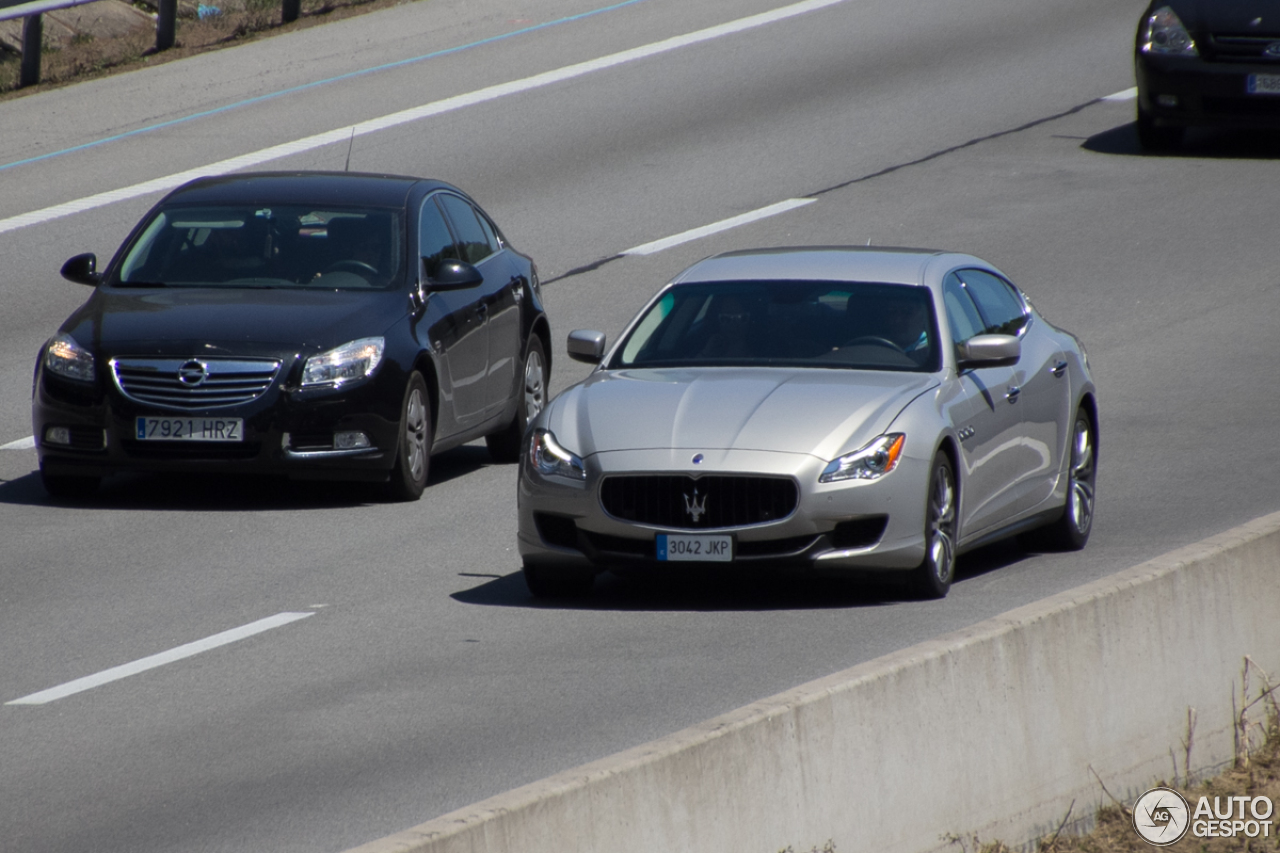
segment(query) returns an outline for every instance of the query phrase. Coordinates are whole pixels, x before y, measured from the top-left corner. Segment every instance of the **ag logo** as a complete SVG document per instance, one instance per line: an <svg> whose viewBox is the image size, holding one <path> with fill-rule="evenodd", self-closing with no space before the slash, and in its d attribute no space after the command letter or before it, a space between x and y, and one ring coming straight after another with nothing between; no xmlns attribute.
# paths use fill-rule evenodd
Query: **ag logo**
<svg viewBox="0 0 1280 853"><path fill-rule="evenodd" d="M1170 788L1158 787L1145 792L1136 802L1133 809L1132 820L1134 828L1142 839L1155 846L1169 846L1182 839L1190 827L1190 808L1184 797Z"/></svg>

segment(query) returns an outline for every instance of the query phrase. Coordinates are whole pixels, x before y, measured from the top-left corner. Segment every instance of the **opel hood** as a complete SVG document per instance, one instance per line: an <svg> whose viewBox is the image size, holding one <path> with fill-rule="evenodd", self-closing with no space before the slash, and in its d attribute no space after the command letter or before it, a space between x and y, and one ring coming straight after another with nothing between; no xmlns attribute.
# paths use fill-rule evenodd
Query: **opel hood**
<svg viewBox="0 0 1280 853"><path fill-rule="evenodd" d="M386 292L314 290L191 288L139 289L101 288L62 326L81 343L101 352L163 352L173 349L188 352L193 344L213 351L244 352L282 347L293 350L330 348L356 338L381 334L404 314L404 295L396 291Z"/></svg>

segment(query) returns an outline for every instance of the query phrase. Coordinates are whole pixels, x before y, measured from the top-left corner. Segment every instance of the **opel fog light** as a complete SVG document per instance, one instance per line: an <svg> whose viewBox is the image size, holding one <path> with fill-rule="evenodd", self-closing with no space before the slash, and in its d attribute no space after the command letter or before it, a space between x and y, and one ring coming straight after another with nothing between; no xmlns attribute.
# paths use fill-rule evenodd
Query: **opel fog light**
<svg viewBox="0 0 1280 853"><path fill-rule="evenodd" d="M382 359L385 343L382 337L355 340L327 352L308 358L304 364L302 382L303 387L326 385L337 386L347 382L363 379L372 376Z"/></svg>
<svg viewBox="0 0 1280 853"><path fill-rule="evenodd" d="M531 465L543 476L556 476L576 480L586 480L585 466L581 458L559 445L551 432L543 429L535 429L531 436L529 455Z"/></svg>
<svg viewBox="0 0 1280 853"><path fill-rule="evenodd" d="M334 438L334 448L339 450L368 448L372 446L369 436L365 433L361 431L344 431L335 433Z"/></svg>
<svg viewBox="0 0 1280 853"><path fill-rule="evenodd" d="M862 449L836 459L826 466L819 479L822 484L852 479L865 480L876 480L894 469L900 458L905 442L905 434L887 434L876 439Z"/></svg>
<svg viewBox="0 0 1280 853"><path fill-rule="evenodd" d="M50 340L46 347L45 356L45 367L54 373L67 378L80 381L92 381L94 377L94 356L75 342L69 335L62 333Z"/></svg>

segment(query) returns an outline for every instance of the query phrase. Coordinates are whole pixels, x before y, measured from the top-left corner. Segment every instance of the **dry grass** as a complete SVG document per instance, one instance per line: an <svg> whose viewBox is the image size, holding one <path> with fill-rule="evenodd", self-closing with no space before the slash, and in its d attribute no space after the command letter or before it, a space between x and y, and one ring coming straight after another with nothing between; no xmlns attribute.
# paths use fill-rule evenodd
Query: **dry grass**
<svg viewBox="0 0 1280 853"><path fill-rule="evenodd" d="M1246 657L1241 680L1241 695L1232 699L1236 710L1236 755L1234 767L1218 776L1194 785L1180 785L1177 780L1157 783L1178 791L1186 798L1194 814L1199 797L1226 797L1233 796L1266 797L1280 804L1280 708L1276 700L1280 685L1273 687L1267 674ZM1272 835L1267 838L1197 838L1190 832L1175 844L1158 849L1142 840L1133 827L1131 809L1112 798L1113 804L1099 811L1094 832L1083 836L1050 835L1040 839L1034 847L1040 853L1147 853L1159 849L1183 853L1257 853L1280 850L1280 838L1274 834L1280 827L1280 805L1272 817ZM1000 842L984 844L977 839L952 838L963 853L1012 853L1011 848ZM1194 715L1189 713L1187 738L1184 742L1184 768L1189 765L1194 733ZM1251 699L1251 676L1263 683L1257 695Z"/></svg>
<svg viewBox="0 0 1280 853"><path fill-rule="evenodd" d="M264 37L305 28L413 1L409 0L301 0L301 13L298 20L287 25L280 24L280 0L243 0L238 9L227 9L220 15L203 19L181 17L177 20L175 48L158 53L154 52L155 28L142 27L113 38L76 37L63 46L47 45L42 52L41 84L17 89L20 60L16 55L0 50L0 102L80 81L170 61Z"/></svg>

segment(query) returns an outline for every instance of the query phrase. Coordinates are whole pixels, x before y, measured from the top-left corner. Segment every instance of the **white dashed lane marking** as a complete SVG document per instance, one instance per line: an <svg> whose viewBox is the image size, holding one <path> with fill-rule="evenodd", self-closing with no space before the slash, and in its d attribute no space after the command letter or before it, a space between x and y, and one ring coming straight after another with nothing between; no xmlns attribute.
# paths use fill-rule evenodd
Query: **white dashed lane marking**
<svg viewBox="0 0 1280 853"><path fill-rule="evenodd" d="M314 612L285 612L144 658L68 682L58 686L7 702L6 705L37 705L47 703L211 650L314 615Z"/></svg>
<svg viewBox="0 0 1280 853"><path fill-rule="evenodd" d="M817 199L790 199L737 216L638 246L620 253L624 255L644 255L653 254L678 245L792 210L813 203Z"/></svg>
<svg viewBox="0 0 1280 853"><path fill-rule="evenodd" d="M350 139L434 116L540 88L684 48L776 23L815 11L843 4L849 0L807 0L788 6L591 60L419 106L192 169L0 220L0 234L154 193L167 191L196 178L250 168L332 144L347 144Z"/></svg>

